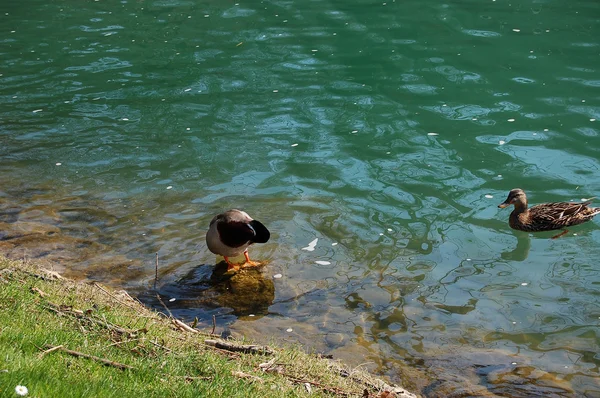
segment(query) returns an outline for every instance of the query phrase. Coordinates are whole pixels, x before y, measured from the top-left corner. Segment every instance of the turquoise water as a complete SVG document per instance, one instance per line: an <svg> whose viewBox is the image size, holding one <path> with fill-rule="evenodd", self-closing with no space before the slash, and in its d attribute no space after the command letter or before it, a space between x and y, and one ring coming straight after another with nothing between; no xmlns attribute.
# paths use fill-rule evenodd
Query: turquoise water
<svg viewBox="0 0 600 398"><path fill-rule="evenodd" d="M12 256L46 257L65 266L71 273L126 288L154 306L154 253L160 253L160 277L157 288L175 314L207 323L216 315L219 325L252 336L270 336L302 343L408 384L428 396L441 396L468 383L500 395L594 396L600 393L600 266L600 230L597 220L572 229L562 238L513 232L507 225L509 211L496 208L512 187L524 188L531 202L579 200L600 195L600 67L600 4L596 1L325 1L200 2L186 1L31 1L0 4L0 221L39 223L58 227L63 241L45 240L41 251L30 253L6 240L0 248ZM263 270L263 286L274 286L275 294L256 306L238 308L230 301L221 305L206 297L223 293L209 284L216 259L206 248L203 236L213 215L231 207L241 207L272 230L271 242L250 249L251 258L269 262ZM409 382L404 365L417 369ZM315 251L302 250L318 237Z"/></svg>

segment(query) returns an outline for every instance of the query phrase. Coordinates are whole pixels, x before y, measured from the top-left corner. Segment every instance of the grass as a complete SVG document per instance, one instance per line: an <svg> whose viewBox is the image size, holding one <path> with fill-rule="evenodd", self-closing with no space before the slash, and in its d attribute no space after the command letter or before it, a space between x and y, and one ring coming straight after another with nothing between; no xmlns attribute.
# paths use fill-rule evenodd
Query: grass
<svg viewBox="0 0 600 398"><path fill-rule="evenodd" d="M273 354L240 353L207 345L206 340L216 338L198 330L174 325L174 320L150 310L128 296L111 291L97 284L71 281L31 263L13 261L0 257L0 397L16 397L15 386L26 386L31 397L274 397L366 396L376 397L391 387L360 370L344 369L341 364L305 352L299 347L272 347ZM228 342L233 345L248 344L242 341Z"/></svg>

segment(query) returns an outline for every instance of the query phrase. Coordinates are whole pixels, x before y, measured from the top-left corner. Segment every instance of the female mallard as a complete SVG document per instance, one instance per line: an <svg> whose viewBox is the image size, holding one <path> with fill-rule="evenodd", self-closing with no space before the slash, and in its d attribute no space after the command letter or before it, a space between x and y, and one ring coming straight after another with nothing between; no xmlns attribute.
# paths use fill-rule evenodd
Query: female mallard
<svg viewBox="0 0 600 398"><path fill-rule="evenodd" d="M528 232L546 231L560 229L573 225L580 224L590 220L596 215L600 213L600 208L587 207L591 204L591 200L579 203L567 202L558 202L541 204L528 208L527 198L525 192L521 189L516 188L510 191L506 200L497 207L504 208L512 204L516 207L512 212L509 219L509 224L511 228ZM557 238L569 232L566 230L552 238Z"/></svg>
<svg viewBox="0 0 600 398"><path fill-rule="evenodd" d="M235 257L244 254L246 261L243 265L248 264L254 266L259 264L250 260L247 249L253 243L266 243L270 237L270 231L260 222L251 218L246 212L236 209L232 209L217 215L212 220L206 235L207 246L212 253L223 256L228 266L228 271L237 267L229 261L228 257Z"/></svg>

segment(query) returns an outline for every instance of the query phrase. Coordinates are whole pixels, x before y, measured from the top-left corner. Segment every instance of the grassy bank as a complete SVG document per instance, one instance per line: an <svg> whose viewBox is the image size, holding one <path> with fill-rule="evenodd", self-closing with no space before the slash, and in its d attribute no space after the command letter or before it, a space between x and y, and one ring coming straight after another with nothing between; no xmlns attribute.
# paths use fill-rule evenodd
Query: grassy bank
<svg viewBox="0 0 600 398"><path fill-rule="evenodd" d="M26 386L31 397L200 397L262 397L345 396L374 397L385 396L391 387L359 370L347 369L337 362L306 353L298 347L247 347L250 343L242 341L225 341L146 308L123 292L115 292L94 283L80 283L65 279L34 264L11 261L0 257L0 397L17 396L15 386ZM413 395L396 389L396 397L407 397Z"/></svg>

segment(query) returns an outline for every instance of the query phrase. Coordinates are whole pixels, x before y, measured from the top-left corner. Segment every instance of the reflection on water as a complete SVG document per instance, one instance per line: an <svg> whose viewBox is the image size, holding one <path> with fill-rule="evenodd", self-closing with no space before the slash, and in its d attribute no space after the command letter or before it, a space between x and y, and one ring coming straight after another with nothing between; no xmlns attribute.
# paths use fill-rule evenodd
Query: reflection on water
<svg viewBox="0 0 600 398"><path fill-rule="evenodd" d="M588 198L600 191L598 128L599 115L597 50L600 38L597 1L561 2L403 2L327 1L293 4L276 0L259 3L108 1L71 4L34 1L1 3L0 119L0 250L12 257L41 259L63 269L69 276L89 278L126 289L163 312L157 293L173 314L211 327L214 314L220 327L261 339L273 337L299 342L409 384L427 395L592 396L600 394L600 349L598 300L600 237L597 220L577 227L560 239L514 232L508 226L508 214L495 207L515 185L527 190L532 203ZM204 235L212 217L227 208L241 208L265 222L274 235L268 243L253 249L253 256L269 265L229 278L205 246ZM159 254L159 277L154 290L155 254ZM318 238L313 251L301 250Z"/></svg>
<svg viewBox="0 0 600 398"><path fill-rule="evenodd" d="M517 244L514 249L509 251L505 251L501 253L501 257L503 260L521 262L526 260L529 254L531 246L531 238L529 237L529 233L518 231L513 231L513 233L517 239Z"/></svg>

